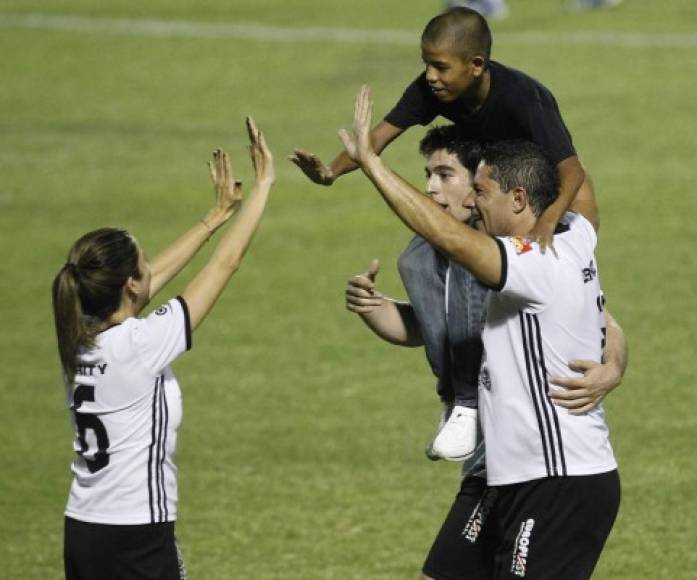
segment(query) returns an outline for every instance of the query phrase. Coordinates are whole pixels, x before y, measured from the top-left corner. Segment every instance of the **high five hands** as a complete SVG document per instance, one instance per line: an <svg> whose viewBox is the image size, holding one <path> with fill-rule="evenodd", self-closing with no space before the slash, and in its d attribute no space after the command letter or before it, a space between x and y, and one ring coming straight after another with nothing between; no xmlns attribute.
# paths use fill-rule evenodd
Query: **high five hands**
<svg viewBox="0 0 697 580"><path fill-rule="evenodd" d="M373 148L370 137L370 130L372 122L373 110L373 103L370 88L366 85L362 85L357 95L355 102L353 123L351 133L345 129L339 130L339 136L350 158L360 166L367 164L372 159L376 158L377 154Z"/></svg>
<svg viewBox="0 0 697 580"><path fill-rule="evenodd" d="M372 122L373 106L370 90L367 85L363 85L356 97L352 132L341 129L339 136L342 141L351 160L361 165L376 154L371 144L370 131ZM289 158L294 164L298 166L309 179L315 183L327 186L332 185L336 178L331 167L326 165L315 155L297 147Z"/></svg>
<svg viewBox="0 0 697 580"><path fill-rule="evenodd" d="M249 150L252 163L255 173L256 184L261 185L269 185L275 183L275 169L272 155L266 143L264 135L257 127L252 117L248 116L246 119L246 125L250 141Z"/></svg>
<svg viewBox="0 0 697 580"><path fill-rule="evenodd" d="M216 209L223 214L226 220L240 208L243 198L242 181L235 177L228 154L220 148L214 151L212 161L208 162L210 176L213 183L216 197ZM255 172L256 184L269 184L275 182L275 173L272 155L266 144L263 134L258 130L252 117L247 117L245 122L250 142L249 148L250 156Z"/></svg>
<svg viewBox="0 0 697 580"><path fill-rule="evenodd" d="M226 219L238 210L241 204L243 196L242 191L242 182L234 177L230 160L227 153L223 150L219 148L213 152L213 159L208 164L211 179L213 183L216 200L216 209L223 213Z"/></svg>
<svg viewBox="0 0 697 580"><path fill-rule="evenodd" d="M323 163L316 155L302 149L296 148L293 154L288 157L294 164L298 166L309 179L315 183L321 185L329 186L333 184L335 180L334 174L331 168Z"/></svg>

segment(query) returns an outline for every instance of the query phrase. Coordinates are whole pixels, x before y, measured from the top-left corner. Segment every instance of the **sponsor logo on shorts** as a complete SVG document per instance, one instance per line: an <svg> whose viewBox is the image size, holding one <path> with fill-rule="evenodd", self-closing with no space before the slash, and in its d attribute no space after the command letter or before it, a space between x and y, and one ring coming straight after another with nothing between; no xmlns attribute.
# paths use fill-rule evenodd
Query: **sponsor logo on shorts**
<svg viewBox="0 0 697 580"><path fill-rule="evenodd" d="M497 490L487 489L484 493L467 522L462 532L465 539L472 543L476 543L478 538L492 508L497 495Z"/></svg>
<svg viewBox="0 0 697 580"><path fill-rule="evenodd" d="M161 316L167 313L167 311L168 311L166 306L161 306L155 310L155 314Z"/></svg>
<svg viewBox="0 0 697 580"><path fill-rule="evenodd" d="M511 567L511 573L519 577L526 577L527 561L530 548L531 538L531 534L535 523L535 519L530 518L525 521L521 522L520 530L518 534L514 545L512 562Z"/></svg>

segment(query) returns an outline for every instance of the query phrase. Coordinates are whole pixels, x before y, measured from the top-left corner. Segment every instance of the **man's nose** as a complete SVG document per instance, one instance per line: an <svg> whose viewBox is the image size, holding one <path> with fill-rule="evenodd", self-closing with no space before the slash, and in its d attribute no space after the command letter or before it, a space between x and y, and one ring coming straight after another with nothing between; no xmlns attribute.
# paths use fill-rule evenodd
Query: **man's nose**
<svg viewBox="0 0 697 580"><path fill-rule="evenodd" d="M428 195L432 197L436 197L440 193L436 176L432 174L432 176L428 178L426 186L427 191Z"/></svg>
<svg viewBox="0 0 697 580"><path fill-rule="evenodd" d="M474 191L471 190L466 196L463 201L463 206L469 208L474 208L476 207Z"/></svg>

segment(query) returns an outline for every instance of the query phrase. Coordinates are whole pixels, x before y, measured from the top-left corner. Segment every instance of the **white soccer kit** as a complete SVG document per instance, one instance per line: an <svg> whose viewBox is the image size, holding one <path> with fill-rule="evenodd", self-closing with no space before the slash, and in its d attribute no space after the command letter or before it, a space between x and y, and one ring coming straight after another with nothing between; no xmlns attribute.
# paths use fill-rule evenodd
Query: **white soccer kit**
<svg viewBox="0 0 697 580"><path fill-rule="evenodd" d="M168 365L191 346L191 331L187 306L183 299L176 297L143 319L130 318L98 335L95 348L80 354L74 383L67 386L67 396L76 433L74 446L77 456L71 467L74 475L65 515L81 521L108 524L143 524L176 520L177 495L176 468L173 459L176 443L176 433L182 417L181 393L177 382Z"/></svg>
<svg viewBox="0 0 697 580"><path fill-rule="evenodd" d="M567 212L554 239L557 258L550 250L542 255L537 244L518 238L497 238L502 256L502 286L489 294L483 337L485 351L479 383L480 415L485 436L487 477L489 485L506 485L545 477L599 474L617 468L601 406L581 416L571 415L566 409L553 405L548 396L550 376L577 376L566 364L573 359L601 360L605 333L603 302L594 254L596 235L592 225L581 215Z"/></svg>

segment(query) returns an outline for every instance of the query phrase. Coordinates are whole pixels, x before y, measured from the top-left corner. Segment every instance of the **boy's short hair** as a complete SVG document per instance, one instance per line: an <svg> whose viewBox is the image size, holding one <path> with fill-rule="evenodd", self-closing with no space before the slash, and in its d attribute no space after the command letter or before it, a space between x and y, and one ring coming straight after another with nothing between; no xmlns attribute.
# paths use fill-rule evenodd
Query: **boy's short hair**
<svg viewBox="0 0 697 580"><path fill-rule="evenodd" d="M453 46L454 50L459 53L463 59L470 59L476 56L482 56L488 64L491 55L492 39L491 31L485 18L477 11L464 7L456 7L445 11L431 19L426 26L422 34L421 41L425 44L437 44L445 41Z"/></svg>
<svg viewBox="0 0 697 580"><path fill-rule="evenodd" d="M517 187L523 187L528 192L528 199L534 214L538 216L558 198L557 172L555 167L540 147L529 141L517 140L499 142L487 145L482 152L481 161L489 167L492 178L499 184L502 191L507 192Z"/></svg>
<svg viewBox="0 0 697 580"><path fill-rule="evenodd" d="M458 129L455 125L447 125L432 127L421 140L419 146L419 150L422 155L427 157L439 150L445 150L456 156L461 164L472 173L474 173L481 159L481 147L477 142L464 139Z"/></svg>

